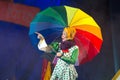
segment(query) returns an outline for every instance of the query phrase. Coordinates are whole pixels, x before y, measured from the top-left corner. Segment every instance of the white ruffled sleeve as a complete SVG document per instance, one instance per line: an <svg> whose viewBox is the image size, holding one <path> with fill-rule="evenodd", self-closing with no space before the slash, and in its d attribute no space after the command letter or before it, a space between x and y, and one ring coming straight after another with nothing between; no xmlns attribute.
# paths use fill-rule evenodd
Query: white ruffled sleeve
<svg viewBox="0 0 120 80"><path fill-rule="evenodd" d="M43 50L41 49L48 46L44 38L43 40L39 41L38 45L38 49L41 50Z"/></svg>

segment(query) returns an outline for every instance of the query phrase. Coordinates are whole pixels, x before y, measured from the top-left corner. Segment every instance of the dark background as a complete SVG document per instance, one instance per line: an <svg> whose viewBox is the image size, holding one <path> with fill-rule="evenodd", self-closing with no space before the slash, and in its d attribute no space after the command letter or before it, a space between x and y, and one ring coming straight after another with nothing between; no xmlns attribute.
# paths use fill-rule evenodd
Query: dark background
<svg viewBox="0 0 120 80"><path fill-rule="evenodd" d="M78 67L76 67L79 76L78 80L111 80L120 67L120 42L119 44L120 38L120 11L119 4L118 0L70 0L41 0L41 2L38 0L6 0L7 1L9 2L23 4L25 5L37 7L43 10L49 6L60 5L66 4L71 6L80 8L86 12L93 17L100 26L102 31L103 39L103 45L102 45L100 54L97 55L92 61ZM29 28L26 27L19 24L12 23L4 21L0 21L0 80L40 80L41 76L42 60L40 56L36 50L32 46L28 36ZM5 1L5 0L1 0L0 1ZM38 2L40 3L42 4L38 4ZM48 3L49 1L49 5Z"/></svg>

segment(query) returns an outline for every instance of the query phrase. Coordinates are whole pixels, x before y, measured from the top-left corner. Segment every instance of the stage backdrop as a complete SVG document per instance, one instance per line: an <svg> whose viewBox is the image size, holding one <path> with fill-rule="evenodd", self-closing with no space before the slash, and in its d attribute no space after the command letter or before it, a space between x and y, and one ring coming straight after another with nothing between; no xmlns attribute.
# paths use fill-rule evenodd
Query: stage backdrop
<svg viewBox="0 0 120 80"><path fill-rule="evenodd" d="M28 6L20 4L16 4L8 2L2 2L4 1L0 2L0 20L10 22L17 24L23 25L24 26L29 27L30 23L36 14L37 13L41 10L38 8Z"/></svg>
<svg viewBox="0 0 120 80"><path fill-rule="evenodd" d="M0 30L0 76L0 80L40 80L41 78L42 59L41 58L37 51L32 46L28 36L29 28L29 24L32 19L37 11L42 10L43 10L49 6L48 3L44 3L44 7L42 3L41 4L41 8L40 10L40 6L38 7L39 4L35 4L38 2L39 3L41 2L38 0L13 0L12 3L4 2L0 3ZM117 35L119 34L118 31L118 27L115 28L113 27L119 22L114 22L114 26L113 24L111 27L111 17L109 5L109 0L98 0L94 1L82 0L67 0L67 3L66 0L45 0L47 1L45 2L53 1L57 4L61 5L64 3L80 8L92 16L93 16L100 26L102 30L103 40L104 40L100 54L96 56L96 58L92 61L83 65L81 65L78 67L76 67L79 76L77 80L111 80L115 73L115 72L119 67L118 61L119 57L117 56L119 52L119 47L118 45L119 39ZM28 9L32 9L33 13L29 10L23 9L25 6L30 8ZM27 16L24 18L19 16L23 15ZM110 28L114 28L114 29L113 30L114 34L112 34L112 29ZM33 9L34 5L38 9ZM118 19L112 19L114 20L112 21L116 20ZM19 4L15 4L17 3L21 3ZM58 1L58 3L55 2ZM20 5L20 4L21 4L21 8ZM33 7L28 7L31 6ZM28 21L25 20L27 19Z"/></svg>

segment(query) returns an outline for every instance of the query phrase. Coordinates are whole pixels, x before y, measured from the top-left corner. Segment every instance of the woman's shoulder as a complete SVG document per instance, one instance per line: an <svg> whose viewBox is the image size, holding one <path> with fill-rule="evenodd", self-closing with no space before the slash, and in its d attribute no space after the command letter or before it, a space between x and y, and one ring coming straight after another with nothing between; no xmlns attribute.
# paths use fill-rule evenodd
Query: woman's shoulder
<svg viewBox="0 0 120 80"><path fill-rule="evenodd" d="M75 45L70 48L69 47L70 52L72 50L78 49L78 47L79 46Z"/></svg>

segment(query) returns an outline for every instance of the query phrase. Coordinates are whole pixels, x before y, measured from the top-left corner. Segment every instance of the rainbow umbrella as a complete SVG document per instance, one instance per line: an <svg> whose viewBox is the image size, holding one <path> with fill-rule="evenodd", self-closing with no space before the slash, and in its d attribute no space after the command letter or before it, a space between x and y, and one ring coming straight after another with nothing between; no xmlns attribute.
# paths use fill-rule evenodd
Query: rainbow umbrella
<svg viewBox="0 0 120 80"><path fill-rule="evenodd" d="M103 41L100 27L99 26L92 17L80 9L68 6L56 6L54 7L50 7L41 12L38 13L33 20L30 25L30 30L29 32L30 38L34 46L37 47L38 40L36 36L35 32L39 32L46 38L46 42L49 44L62 34L64 27L72 27L76 29L76 34L74 39L76 43L79 47L79 56L78 58L79 64L82 64L86 62L91 61L99 52L100 54L100 49Z"/></svg>

